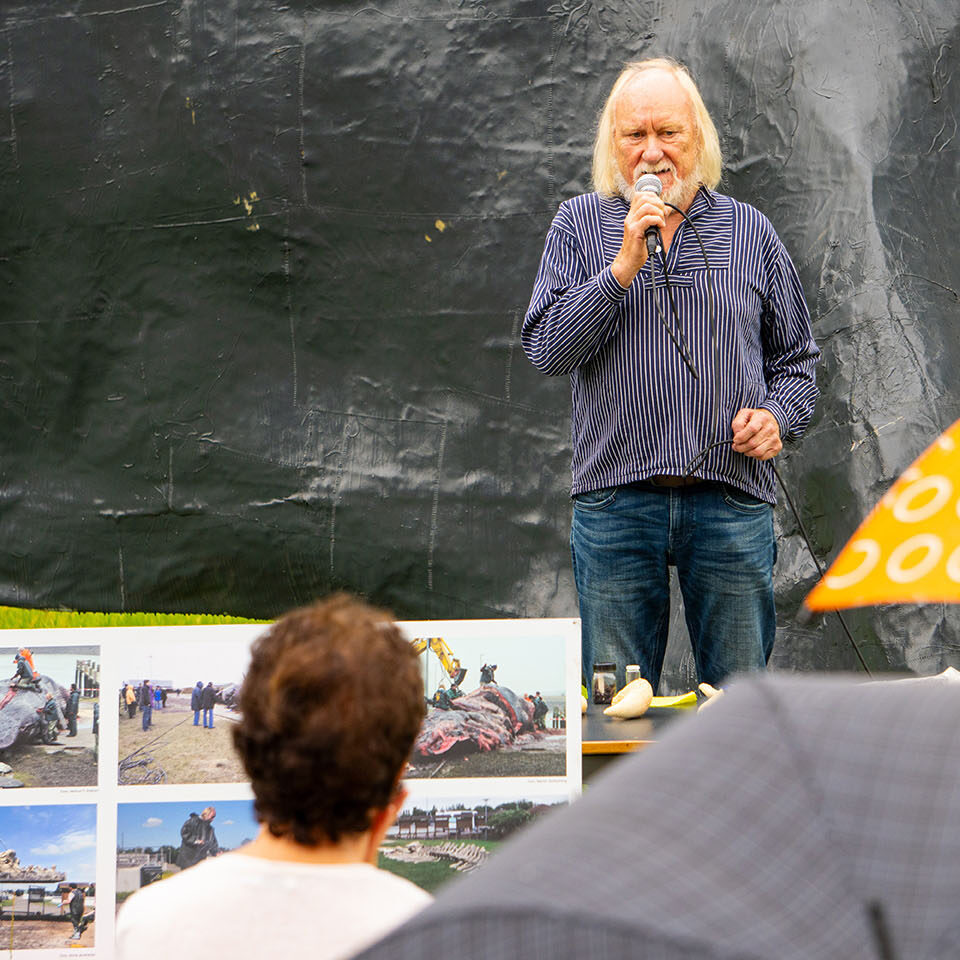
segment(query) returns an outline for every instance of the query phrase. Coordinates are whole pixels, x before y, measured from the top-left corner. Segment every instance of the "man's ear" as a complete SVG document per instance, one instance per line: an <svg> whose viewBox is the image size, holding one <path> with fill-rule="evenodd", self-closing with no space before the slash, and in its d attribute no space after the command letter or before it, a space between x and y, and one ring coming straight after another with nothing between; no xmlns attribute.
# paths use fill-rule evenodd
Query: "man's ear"
<svg viewBox="0 0 960 960"><path fill-rule="evenodd" d="M378 849L390 828L396 820L408 796L408 790L399 783L386 806L374 812L371 821L371 825L369 829L365 860L375 866L377 862Z"/></svg>
<svg viewBox="0 0 960 960"><path fill-rule="evenodd" d="M393 820L395 820L401 810L409 795L408 789L403 784L398 784L391 805L394 809Z"/></svg>

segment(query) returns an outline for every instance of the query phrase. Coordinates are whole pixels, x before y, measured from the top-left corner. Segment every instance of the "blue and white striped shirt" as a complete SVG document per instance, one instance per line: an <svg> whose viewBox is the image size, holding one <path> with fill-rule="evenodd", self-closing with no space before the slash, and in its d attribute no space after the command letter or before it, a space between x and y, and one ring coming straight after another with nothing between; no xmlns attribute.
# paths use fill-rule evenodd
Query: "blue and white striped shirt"
<svg viewBox="0 0 960 960"><path fill-rule="evenodd" d="M666 474L681 475L696 456L713 441L730 439L732 418L742 407L765 407L776 417L783 440L798 439L810 420L817 394L813 370L819 357L796 269L769 221L754 207L701 188L688 210L706 247L714 294L719 363L715 359L711 335L706 265L696 236L686 222L679 227L667 252L667 267L678 317L670 309L659 255L651 257L626 291L609 270L622 242L627 202L590 193L563 202L551 226L522 331L522 344L530 361L545 375L570 375L572 391L573 495ZM721 446L710 451L695 476L728 483L770 503L776 503L772 466ZM656 316L651 270L655 260L661 308L668 323L679 324L699 376L694 379ZM714 383L719 375L720 412L716 410Z"/></svg>

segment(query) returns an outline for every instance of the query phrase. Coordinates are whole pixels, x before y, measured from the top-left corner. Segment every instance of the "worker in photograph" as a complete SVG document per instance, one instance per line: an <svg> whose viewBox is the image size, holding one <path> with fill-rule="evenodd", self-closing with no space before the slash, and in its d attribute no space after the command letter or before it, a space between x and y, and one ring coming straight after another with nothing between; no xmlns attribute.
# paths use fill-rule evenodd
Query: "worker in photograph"
<svg viewBox="0 0 960 960"><path fill-rule="evenodd" d="M212 806L207 806L200 815L192 811L181 828L181 847L177 862L181 869L185 869L219 853L219 846L213 826L213 821L216 816L216 809Z"/></svg>
<svg viewBox="0 0 960 960"><path fill-rule="evenodd" d="M79 704L80 696L75 683L71 683L64 714L67 721L68 730L67 737L76 737L78 733L77 722L79 711Z"/></svg>

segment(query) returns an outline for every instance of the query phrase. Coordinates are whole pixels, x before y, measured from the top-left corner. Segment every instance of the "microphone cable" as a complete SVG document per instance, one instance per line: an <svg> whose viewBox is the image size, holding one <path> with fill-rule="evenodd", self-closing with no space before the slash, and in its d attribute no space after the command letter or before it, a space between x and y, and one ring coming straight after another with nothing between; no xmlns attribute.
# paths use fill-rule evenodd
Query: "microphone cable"
<svg viewBox="0 0 960 960"><path fill-rule="evenodd" d="M714 355L714 372L713 387L714 403L717 419L717 434L721 433L721 414L719 389L720 363L713 284L713 275L702 238L693 221L683 210L671 203L664 201L667 206L680 214L693 231L699 245L706 269L708 301L708 316ZM824 570L813 548L805 527L788 489L774 461L771 457L769 462L795 519L803 541L821 579L824 575ZM682 476L685 480L702 466L711 450L734 443L731 439L713 441L703 448L685 467ZM834 611L863 670L873 680L873 676L840 610ZM665 257L660 243L660 256L666 284L670 297L670 304L679 331L679 318L670 289ZM681 357L696 377L696 372L681 350ZM655 271L651 265L651 275L655 277ZM656 283L654 279L654 289L656 302ZM661 308L657 300L658 314ZM666 328L666 323L661 317L661 321Z"/></svg>
<svg viewBox="0 0 960 960"><path fill-rule="evenodd" d="M666 267L659 232L657 230L657 241L663 267L664 280L670 307L676 328L676 332L667 321L660 303L660 288L657 282L657 274L655 260L650 256L653 297L658 319L671 340L694 379L699 380L699 374L687 347L680 324Z"/></svg>
<svg viewBox="0 0 960 960"><path fill-rule="evenodd" d="M657 319L667 334L693 378L699 381L699 375L686 343L675 304L663 253L662 236L657 228L648 228L645 233L645 239L650 267L653 296ZM658 248L660 252L666 289L674 323L668 323L661 305L654 253ZM647 192L660 198L662 191L662 182L656 175L647 173L640 176L634 187L635 194Z"/></svg>

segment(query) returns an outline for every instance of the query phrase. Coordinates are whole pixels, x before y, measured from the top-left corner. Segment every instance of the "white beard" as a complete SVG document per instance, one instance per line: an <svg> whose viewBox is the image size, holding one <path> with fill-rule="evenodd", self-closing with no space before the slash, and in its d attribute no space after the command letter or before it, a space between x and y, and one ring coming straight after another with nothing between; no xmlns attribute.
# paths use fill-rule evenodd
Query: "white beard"
<svg viewBox="0 0 960 960"><path fill-rule="evenodd" d="M699 171L695 171L691 176L683 179L677 178L674 170L673 183L660 195L664 202L671 204L685 211L696 193L700 182ZM616 171L615 184L618 192L628 204L631 203L636 192L633 185L626 182L619 170ZM637 178L649 171L637 169L636 174Z"/></svg>

